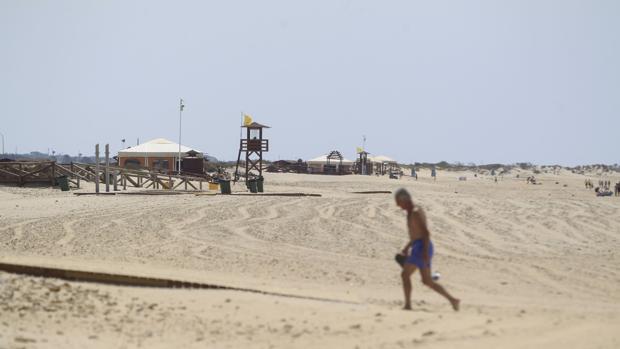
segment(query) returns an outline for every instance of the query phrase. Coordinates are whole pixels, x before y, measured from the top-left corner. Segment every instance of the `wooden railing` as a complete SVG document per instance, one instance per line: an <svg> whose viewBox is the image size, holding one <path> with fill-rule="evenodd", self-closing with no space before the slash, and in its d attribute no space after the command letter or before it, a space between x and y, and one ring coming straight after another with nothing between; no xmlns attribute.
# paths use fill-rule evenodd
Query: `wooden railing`
<svg viewBox="0 0 620 349"><path fill-rule="evenodd" d="M261 151L268 152L269 150L269 141L266 139L249 139L251 140L245 139L241 139L241 150L244 151Z"/></svg>

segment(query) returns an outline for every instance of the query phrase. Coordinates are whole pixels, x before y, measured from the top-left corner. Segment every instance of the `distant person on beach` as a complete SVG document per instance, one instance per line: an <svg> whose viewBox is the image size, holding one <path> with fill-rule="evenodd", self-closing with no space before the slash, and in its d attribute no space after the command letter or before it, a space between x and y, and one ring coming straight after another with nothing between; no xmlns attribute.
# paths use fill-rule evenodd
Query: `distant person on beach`
<svg viewBox="0 0 620 349"><path fill-rule="evenodd" d="M407 225L409 233L409 241L403 249L401 254L406 257L401 275L402 279L405 298L404 310L411 310L411 292L412 288L411 279L412 274L418 269L420 270L421 278L422 283L443 296L449 301L455 311L459 311L460 300L452 296L439 284L433 280L431 272L431 260L433 256L433 245L430 239L430 233L427 226L424 211L419 207L414 204L410 195L406 189L399 189L395 195L396 204L402 209L407 212Z"/></svg>

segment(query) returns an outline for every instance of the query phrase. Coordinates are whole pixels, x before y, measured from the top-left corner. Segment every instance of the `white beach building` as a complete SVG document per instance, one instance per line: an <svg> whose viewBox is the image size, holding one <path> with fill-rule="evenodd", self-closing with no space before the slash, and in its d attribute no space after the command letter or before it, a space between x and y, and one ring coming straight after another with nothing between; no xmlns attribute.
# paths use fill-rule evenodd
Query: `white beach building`
<svg viewBox="0 0 620 349"><path fill-rule="evenodd" d="M347 159L343 157L337 152L332 152L332 153L323 155L307 161L308 169L308 173L323 174L351 174L355 162Z"/></svg>
<svg viewBox="0 0 620 349"><path fill-rule="evenodd" d="M177 171L177 166L179 154L179 144L163 138L159 138L125 149L118 151L118 162L121 167L129 167L133 166L163 170L173 171ZM180 146L181 159L188 157L202 157L203 153L201 151L182 145Z"/></svg>

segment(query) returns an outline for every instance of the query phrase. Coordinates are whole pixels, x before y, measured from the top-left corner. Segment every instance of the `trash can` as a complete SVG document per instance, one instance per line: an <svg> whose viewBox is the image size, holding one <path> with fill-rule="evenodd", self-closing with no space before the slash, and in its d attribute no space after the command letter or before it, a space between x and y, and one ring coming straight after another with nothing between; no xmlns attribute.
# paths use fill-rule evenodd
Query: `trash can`
<svg viewBox="0 0 620 349"><path fill-rule="evenodd" d="M56 178L56 182L63 192L64 191L68 191L70 190L69 186L68 177L63 175Z"/></svg>
<svg viewBox="0 0 620 349"><path fill-rule="evenodd" d="M264 177L260 176L257 180L257 192L261 192L260 193L264 192Z"/></svg>
<svg viewBox="0 0 620 349"><path fill-rule="evenodd" d="M226 195L231 194L231 189L230 180L219 180L220 191L221 193Z"/></svg>
<svg viewBox="0 0 620 349"><path fill-rule="evenodd" d="M257 179L252 179L248 180L248 187L251 193L256 193L258 192L257 183Z"/></svg>

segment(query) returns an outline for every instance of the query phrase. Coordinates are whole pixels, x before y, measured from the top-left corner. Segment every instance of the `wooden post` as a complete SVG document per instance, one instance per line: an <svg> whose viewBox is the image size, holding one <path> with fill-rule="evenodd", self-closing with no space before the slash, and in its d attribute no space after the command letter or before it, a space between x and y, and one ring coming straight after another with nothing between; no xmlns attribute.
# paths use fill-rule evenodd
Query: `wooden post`
<svg viewBox="0 0 620 349"><path fill-rule="evenodd" d="M109 192L110 190L109 175L109 144L106 144L105 147L105 180L106 192Z"/></svg>
<svg viewBox="0 0 620 349"><path fill-rule="evenodd" d="M20 187L24 185L25 184L24 182L24 178L21 174L19 177L20 179L19 181L19 185ZM19 165L19 169L20 173L23 172L22 168L22 164L20 163Z"/></svg>
<svg viewBox="0 0 620 349"><path fill-rule="evenodd" d="M95 169L95 188L97 195L99 192L99 184L100 179L99 175L100 171L100 165L99 148L99 144L96 144L95 149L95 156L96 160Z"/></svg>
<svg viewBox="0 0 620 349"><path fill-rule="evenodd" d="M203 187L202 189L202 179L201 181L200 179L199 184L200 191L202 191Z"/></svg>
<svg viewBox="0 0 620 349"><path fill-rule="evenodd" d="M55 170L56 166L55 162L52 166L51 171L51 183L53 187L56 183L55 182Z"/></svg>
<svg viewBox="0 0 620 349"><path fill-rule="evenodd" d="M120 177L122 178L123 186L123 190L126 190L126 186L127 180L124 176Z"/></svg>
<svg viewBox="0 0 620 349"><path fill-rule="evenodd" d="M115 170L114 172L113 183L113 187L115 192L118 191L118 184L117 186L118 178L118 171Z"/></svg>
<svg viewBox="0 0 620 349"><path fill-rule="evenodd" d="M78 177L75 173L74 166L73 162L71 162L71 171L73 174L73 175L76 179L76 183L78 190L80 187L80 180L79 175Z"/></svg>
<svg viewBox="0 0 620 349"><path fill-rule="evenodd" d="M187 177L185 177L184 180L185 180L184 187L187 192Z"/></svg>
<svg viewBox="0 0 620 349"><path fill-rule="evenodd" d="M169 181L168 186L169 184L169 190L173 190L173 184L172 177L169 173Z"/></svg>

